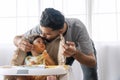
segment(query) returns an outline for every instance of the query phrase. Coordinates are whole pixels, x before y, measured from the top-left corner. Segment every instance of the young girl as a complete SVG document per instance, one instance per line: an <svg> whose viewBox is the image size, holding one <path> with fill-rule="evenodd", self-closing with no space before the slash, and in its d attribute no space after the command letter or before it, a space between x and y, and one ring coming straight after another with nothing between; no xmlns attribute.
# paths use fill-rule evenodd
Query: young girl
<svg viewBox="0 0 120 80"><path fill-rule="evenodd" d="M34 35L30 37L32 38L31 44L33 44L33 48L30 52L26 53L18 49L15 53L13 57L11 62L12 64L12 65L16 66L27 65L32 67L34 65L42 65L40 64L49 65L55 65L55 64L54 62L48 54L46 50L45 42L42 38L42 37L38 35ZM7 76L7 78L6 76L7 80L56 80L56 76ZM20 59L22 60L15 59L19 57L20 57L21 57Z"/></svg>
<svg viewBox="0 0 120 80"><path fill-rule="evenodd" d="M40 36L36 36L35 38L34 36L34 41L32 42L33 46L33 50L32 48L31 53L29 53L25 59L24 64L27 65L38 65L42 64L47 65L55 65L54 61L51 59L47 52L45 48L47 48L45 46L45 42L44 41Z"/></svg>

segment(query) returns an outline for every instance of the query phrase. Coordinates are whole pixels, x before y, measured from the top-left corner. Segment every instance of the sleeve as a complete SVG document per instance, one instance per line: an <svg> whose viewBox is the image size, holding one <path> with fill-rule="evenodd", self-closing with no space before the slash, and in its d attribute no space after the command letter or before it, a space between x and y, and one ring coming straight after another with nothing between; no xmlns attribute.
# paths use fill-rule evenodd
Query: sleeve
<svg viewBox="0 0 120 80"><path fill-rule="evenodd" d="M92 42L87 31L86 27L85 26L81 21L77 20L76 21L74 25L75 27L76 25L73 36L74 37L75 43L77 47L77 49L78 49L86 54L93 52L91 53L95 52L93 50Z"/></svg>
<svg viewBox="0 0 120 80"><path fill-rule="evenodd" d="M11 65L16 66L23 65L24 61L25 58L27 54L22 51L19 49L15 50L15 51L11 61Z"/></svg>
<svg viewBox="0 0 120 80"><path fill-rule="evenodd" d="M24 34L24 38L28 39L30 37L28 36L35 35L39 35L41 33L40 29L40 25L37 25L37 26L33 28L25 33Z"/></svg>

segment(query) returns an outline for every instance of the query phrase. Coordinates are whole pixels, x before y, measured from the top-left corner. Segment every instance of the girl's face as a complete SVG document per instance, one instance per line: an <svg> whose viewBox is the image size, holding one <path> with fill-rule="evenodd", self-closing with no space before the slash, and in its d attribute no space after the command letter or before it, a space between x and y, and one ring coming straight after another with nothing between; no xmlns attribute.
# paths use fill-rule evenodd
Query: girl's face
<svg viewBox="0 0 120 80"><path fill-rule="evenodd" d="M38 38L33 41L34 50L35 52L40 53L44 51L45 49L45 45L42 39L40 38Z"/></svg>

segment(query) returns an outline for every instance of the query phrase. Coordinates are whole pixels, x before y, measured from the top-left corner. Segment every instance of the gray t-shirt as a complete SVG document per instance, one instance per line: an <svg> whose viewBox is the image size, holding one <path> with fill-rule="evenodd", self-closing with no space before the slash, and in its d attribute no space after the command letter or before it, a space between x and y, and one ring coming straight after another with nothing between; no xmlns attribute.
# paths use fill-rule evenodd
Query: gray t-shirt
<svg viewBox="0 0 120 80"><path fill-rule="evenodd" d="M86 54L88 54L92 52L93 53L94 52L93 49L92 42L89 36L85 26L84 25L80 20L73 18L66 18L65 22L67 23L68 28L66 34L65 33L64 37L66 41L71 41L75 42L77 49L81 51ZM48 52L52 58L53 54L56 54L54 56L54 60L57 60L57 56L58 48L59 45L58 44L59 43L57 39L57 44L55 43L53 42L52 41L52 46L49 48L53 48L51 49L49 49ZM37 25L36 27L30 30L24 34L24 38L25 36L26 38L30 35L35 34L40 34L41 33L40 29L40 25ZM71 59L67 61L68 65L70 63L71 65L74 59L72 59L72 62L69 62ZM53 44L57 45L56 46L53 46ZM55 49L57 50L54 50Z"/></svg>

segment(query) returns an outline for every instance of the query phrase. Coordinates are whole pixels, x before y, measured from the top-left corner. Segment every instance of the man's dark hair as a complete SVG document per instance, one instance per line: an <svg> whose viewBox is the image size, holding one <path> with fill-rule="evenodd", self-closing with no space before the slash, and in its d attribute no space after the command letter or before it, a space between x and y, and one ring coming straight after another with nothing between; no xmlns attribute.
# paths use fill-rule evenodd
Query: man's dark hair
<svg viewBox="0 0 120 80"><path fill-rule="evenodd" d="M62 29L64 25L65 19L61 12L52 8L46 8L42 13L41 17L40 24L42 27L48 27L54 29L52 30L57 30Z"/></svg>

